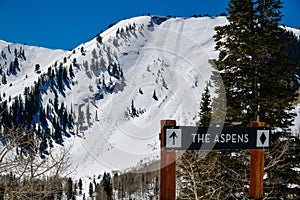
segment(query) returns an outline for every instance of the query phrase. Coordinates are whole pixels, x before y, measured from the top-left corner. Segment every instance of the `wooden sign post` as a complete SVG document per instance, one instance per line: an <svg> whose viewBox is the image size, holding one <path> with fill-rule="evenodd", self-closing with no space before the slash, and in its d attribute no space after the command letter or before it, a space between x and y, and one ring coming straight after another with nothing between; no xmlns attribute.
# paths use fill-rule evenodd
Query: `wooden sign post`
<svg viewBox="0 0 300 200"><path fill-rule="evenodd" d="M160 136L161 144L161 160L160 165L161 163L160 169L161 167L160 174L160 200L175 200L176 194L176 152L173 150L166 150L164 149L165 145L165 135L164 129L165 127L176 126L176 121L174 120L161 120L161 132Z"/></svg>
<svg viewBox="0 0 300 200"><path fill-rule="evenodd" d="M249 198L252 199L258 200L263 199L263 186L264 166L264 156L265 150L263 149L251 149L250 152L250 183L249 194ZM254 121L256 122L251 122L251 127L265 127L265 123L263 122L258 122Z"/></svg>
<svg viewBox="0 0 300 200"><path fill-rule="evenodd" d="M161 132L160 136L161 144L161 160L160 183L160 200L175 200L176 188L176 150L201 150L244 149L251 149L250 156L250 180L249 197L252 199L258 200L263 198L263 186L264 164L264 148L269 148L270 142L270 129L265 127L265 123L261 122L252 122L250 127L208 127L186 126L176 126L176 120L161 120Z"/></svg>

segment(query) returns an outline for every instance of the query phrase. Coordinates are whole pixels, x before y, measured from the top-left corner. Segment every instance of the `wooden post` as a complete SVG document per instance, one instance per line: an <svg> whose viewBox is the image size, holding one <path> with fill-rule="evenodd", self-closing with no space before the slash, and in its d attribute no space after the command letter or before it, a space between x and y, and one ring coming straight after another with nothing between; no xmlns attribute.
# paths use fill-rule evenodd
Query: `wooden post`
<svg viewBox="0 0 300 200"><path fill-rule="evenodd" d="M263 199L263 186L264 166L264 156L265 150L263 149L251 149L250 152L250 179L249 198L252 199L259 200ZM265 122L259 122L253 121L255 122L251 122L251 126L254 127L261 127L265 126Z"/></svg>
<svg viewBox="0 0 300 200"><path fill-rule="evenodd" d="M161 120L161 132L160 136L161 146L161 151L160 182L160 200L175 200L176 196L176 152L173 150L164 150L165 144L165 140L164 135L165 137L164 127L169 126L176 126L176 121L174 120Z"/></svg>

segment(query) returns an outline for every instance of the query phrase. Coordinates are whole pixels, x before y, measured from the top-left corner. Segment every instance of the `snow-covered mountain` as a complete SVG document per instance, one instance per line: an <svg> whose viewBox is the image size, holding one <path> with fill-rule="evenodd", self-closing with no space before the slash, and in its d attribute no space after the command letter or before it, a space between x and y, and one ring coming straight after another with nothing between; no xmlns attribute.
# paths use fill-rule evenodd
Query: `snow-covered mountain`
<svg viewBox="0 0 300 200"><path fill-rule="evenodd" d="M115 63L123 69L124 81L110 77L107 71L99 73L89 70L78 69L75 73L77 85L73 86L68 95L73 97L64 99L70 104L72 100L74 106L83 106L85 111L88 104L91 115L91 124L86 126L85 130L80 133L82 139L74 139L72 158L72 163L77 163L79 176L90 174L95 174L108 169L123 169L135 165L145 159L155 159L159 154L159 145L160 119L176 119L178 124L194 125L197 120L201 96L205 83L210 78L211 66L208 62L209 59L216 58L217 54L214 50L214 43L212 38L215 26L226 24L226 18L192 18L188 19L178 18L150 17L146 16L123 20L101 34L102 44L95 39L79 46L74 54L69 54L68 63L76 57L77 63L87 62L91 65L98 62L101 68L102 62L106 66L111 63ZM100 100L93 101L95 94L98 90L95 83L104 76L106 84L110 81L117 85L112 92L101 91L104 97ZM136 116L132 110L133 106L136 110ZM154 91L157 99L153 98ZM80 53L83 48L84 54Z"/></svg>
<svg viewBox="0 0 300 200"><path fill-rule="evenodd" d="M59 105L63 103L68 110L72 110L72 115L76 123L73 128L67 130L70 134L64 140L64 145L73 147L70 158L74 171L73 175L77 177L83 177L101 173L108 170L120 170L156 159L159 155L159 144L160 120L167 119L175 119L179 125L194 125L198 119L198 115L201 96L206 83L210 78L212 67L209 63L209 59L217 58L218 53L214 49L214 27L226 24L228 20L224 17L182 18L151 17L143 16L121 21L90 41L80 45L72 51L55 50L18 44L13 44L0 40L0 61L3 80L3 74L7 74L5 83L1 82L0 88L1 102L24 93L24 88L32 85L52 70L58 73L61 66L72 70L73 76L69 70L67 81L60 87L57 82L55 87L44 84L41 99L45 108L57 94ZM18 65L18 69L7 72L11 66Z"/></svg>
<svg viewBox="0 0 300 200"><path fill-rule="evenodd" d="M0 49L1 53L0 58L1 84L0 87L2 96L5 92L7 97L12 96L13 97L23 92L24 88L32 85L34 81L37 81L39 74L35 72L35 65L40 65L42 69L46 69L46 67L51 65L55 61L63 57L67 52L62 50L53 50L45 48L25 45L19 44L15 44L1 40L0 41ZM15 74L13 72L11 76L6 75L8 84L2 84L3 74L7 74L7 70L9 70L11 64L14 64L15 58L17 58L19 67Z"/></svg>

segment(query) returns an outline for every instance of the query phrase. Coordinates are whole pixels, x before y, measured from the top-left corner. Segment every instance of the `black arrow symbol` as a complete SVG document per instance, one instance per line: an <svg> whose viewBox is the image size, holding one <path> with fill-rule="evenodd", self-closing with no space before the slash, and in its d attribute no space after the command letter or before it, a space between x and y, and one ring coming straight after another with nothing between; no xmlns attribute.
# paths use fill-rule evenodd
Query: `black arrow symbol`
<svg viewBox="0 0 300 200"><path fill-rule="evenodd" d="M174 131L173 132L170 136L169 138L173 138L173 145L175 145L175 138L179 138L178 137Z"/></svg>

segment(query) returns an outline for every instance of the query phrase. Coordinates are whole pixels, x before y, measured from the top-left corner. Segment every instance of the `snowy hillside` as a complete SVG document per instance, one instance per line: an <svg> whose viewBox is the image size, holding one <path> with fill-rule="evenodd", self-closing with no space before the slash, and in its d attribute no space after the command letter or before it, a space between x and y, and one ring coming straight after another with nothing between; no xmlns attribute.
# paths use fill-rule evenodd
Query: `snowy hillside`
<svg viewBox="0 0 300 200"><path fill-rule="evenodd" d="M194 125L198 117L197 113L199 109L200 101L205 82L209 80L211 69L208 59L216 58L217 54L213 50L214 45L212 37L214 33L213 27L226 23L226 18L218 18L214 19L206 18L175 19L139 17L120 22L102 34L103 43L101 44L95 39L78 47L75 54L70 55L68 63L76 58L78 63L103 63L107 64L115 62L122 68L124 75L124 84L110 92L103 92L103 99L94 101L95 92L99 90L95 84L98 79L104 77L106 84L110 74L91 70L87 70L84 74L82 69L78 69L75 76L78 84L74 86L68 95L73 97L64 99L69 103L73 102L74 107L81 106L84 112L87 105L91 114L90 126L86 124L86 129L79 133L82 139L75 138L72 156L72 163L77 163L79 176L98 173L105 170L120 170L135 165L145 158L153 159L159 155L158 148L159 144L158 135L160 131L160 119L176 119L178 124ZM132 106L137 110L137 115L133 114ZM119 82L121 81L111 78L110 82ZM82 47L86 53L81 54ZM153 98L154 91L157 99Z"/></svg>
<svg viewBox="0 0 300 200"><path fill-rule="evenodd" d="M57 60L62 58L66 53L66 51L60 50L53 50L45 48L25 45L19 44L15 44L0 40L0 49L1 53L0 58L0 67L1 71L5 74L9 69L11 64L15 64L16 57L18 61L18 66L19 70L16 70L16 73L11 73L10 75L6 75L6 79L9 84L0 84L1 93L5 92L7 97L10 96L14 96L24 91L24 87L32 85L34 81L37 81L39 74L35 72L35 65L40 65L40 71L42 71L48 67ZM1 74L1 82L2 83L3 76Z"/></svg>
<svg viewBox="0 0 300 200"><path fill-rule="evenodd" d="M290 27L284 26L283 28L288 31L293 33L296 37L298 37L299 40L300 38L300 29L298 29Z"/></svg>
<svg viewBox="0 0 300 200"><path fill-rule="evenodd" d="M71 168L76 169L72 175L76 177L86 177L113 170L120 170L150 161L159 157L159 144L160 120L167 119L175 119L179 125L194 125L198 119L199 107L202 93L206 83L210 78L212 68L209 63L209 59L217 58L217 53L214 49L214 26L225 25L227 21L225 17L212 18L208 17L198 18L172 18L143 16L121 21L90 41L80 45L72 51L53 50L42 48L4 42L0 40L0 63L5 75L11 64L19 67L6 77L7 83L0 83L0 94L3 101L23 93L25 87L30 86L51 71L59 72L59 65L70 69L67 80L60 86L43 85L42 103L45 108L57 94L59 103L64 105L72 114L75 122L74 127L67 129L70 133L64 141L64 145L73 147L70 158L72 164ZM16 56L19 63L14 62ZM54 119L57 115L51 115ZM52 119L48 118L48 122Z"/></svg>

